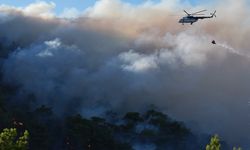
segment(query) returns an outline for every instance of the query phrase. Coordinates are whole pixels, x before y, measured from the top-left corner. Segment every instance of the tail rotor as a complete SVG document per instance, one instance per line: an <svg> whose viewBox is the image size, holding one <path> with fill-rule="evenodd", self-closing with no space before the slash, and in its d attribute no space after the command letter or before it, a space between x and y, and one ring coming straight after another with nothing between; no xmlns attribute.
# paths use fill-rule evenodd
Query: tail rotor
<svg viewBox="0 0 250 150"><path fill-rule="evenodd" d="M216 11L213 12L215 13L210 13L211 15L211 17L216 17Z"/></svg>

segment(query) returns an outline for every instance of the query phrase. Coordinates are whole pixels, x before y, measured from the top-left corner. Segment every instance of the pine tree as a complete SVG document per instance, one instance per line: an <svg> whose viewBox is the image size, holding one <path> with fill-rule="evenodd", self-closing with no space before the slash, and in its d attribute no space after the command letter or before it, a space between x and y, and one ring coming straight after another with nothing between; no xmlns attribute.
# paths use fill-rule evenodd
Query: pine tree
<svg viewBox="0 0 250 150"><path fill-rule="evenodd" d="M239 146L239 148L234 147L233 150L242 150Z"/></svg>
<svg viewBox="0 0 250 150"><path fill-rule="evenodd" d="M28 141L29 133L26 129L23 134L23 135L18 138L17 135L17 130L14 128L10 128L12 129L4 129L2 133L0 133L0 150L27 150L28 148Z"/></svg>
<svg viewBox="0 0 250 150"><path fill-rule="evenodd" d="M211 143L206 146L206 150L220 150L221 146L219 137L220 136L216 135L212 137L210 141L210 142Z"/></svg>

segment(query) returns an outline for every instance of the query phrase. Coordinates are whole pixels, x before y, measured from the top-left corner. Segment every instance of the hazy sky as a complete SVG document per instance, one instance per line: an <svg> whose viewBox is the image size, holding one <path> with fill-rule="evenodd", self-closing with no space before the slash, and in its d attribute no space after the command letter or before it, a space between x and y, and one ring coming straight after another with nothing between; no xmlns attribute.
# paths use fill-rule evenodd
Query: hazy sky
<svg viewBox="0 0 250 150"><path fill-rule="evenodd" d="M86 8L94 5L94 3L98 0L44 0L42 1L49 2L53 2L56 4L56 8L55 9L56 13L61 13L64 9L69 8L75 8L81 11L82 10L86 9ZM41 0L0 0L0 5L2 4L15 6L20 7L24 7L31 3L33 3ZM144 2L147 0L122 0L122 1L131 3L132 4L139 4ZM190 4L194 5L206 2L207 3L205 0L185 0L190 2ZM158 2L161 0L150 0L153 2ZM176 1L174 0L168 0L171 1ZM184 0L179 0L182 1L186 1ZM210 0L209 2L211 2Z"/></svg>

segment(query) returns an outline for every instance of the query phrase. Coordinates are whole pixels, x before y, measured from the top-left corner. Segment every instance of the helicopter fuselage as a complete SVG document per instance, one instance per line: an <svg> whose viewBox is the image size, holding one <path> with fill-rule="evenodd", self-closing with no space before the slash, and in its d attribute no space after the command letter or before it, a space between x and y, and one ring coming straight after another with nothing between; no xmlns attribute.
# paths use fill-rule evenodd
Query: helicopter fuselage
<svg viewBox="0 0 250 150"><path fill-rule="evenodd" d="M183 17L183 18L179 20L179 23L183 23L181 24L188 23L193 24L193 23L198 21L199 18L192 16L185 16L187 17Z"/></svg>

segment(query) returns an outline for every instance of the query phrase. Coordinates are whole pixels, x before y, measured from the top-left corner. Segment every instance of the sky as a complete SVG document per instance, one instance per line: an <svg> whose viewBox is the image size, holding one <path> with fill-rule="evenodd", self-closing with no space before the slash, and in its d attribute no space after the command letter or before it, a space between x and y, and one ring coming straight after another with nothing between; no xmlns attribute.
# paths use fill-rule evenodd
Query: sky
<svg viewBox="0 0 250 150"><path fill-rule="evenodd" d="M55 10L57 14L59 14L64 11L63 10L71 8L75 8L80 11L82 11L87 8L93 6L97 0L44 0L42 1L49 2L53 2L57 5L56 6ZM19 7L24 7L30 4L41 0L0 0L0 5L2 4L14 6ZM122 1L130 3L136 5L140 4L146 1L144 0L122 0ZM188 0L190 4L195 5L200 4L206 2L205 0ZM158 2L161 0L151 0L154 2ZM171 0L173 1L175 0Z"/></svg>

